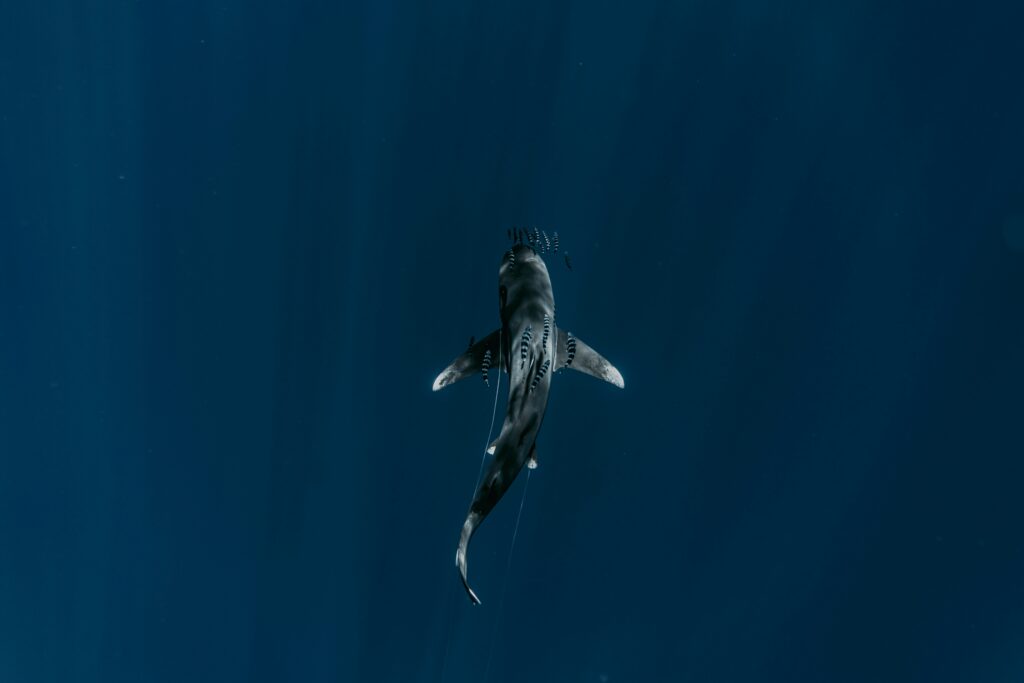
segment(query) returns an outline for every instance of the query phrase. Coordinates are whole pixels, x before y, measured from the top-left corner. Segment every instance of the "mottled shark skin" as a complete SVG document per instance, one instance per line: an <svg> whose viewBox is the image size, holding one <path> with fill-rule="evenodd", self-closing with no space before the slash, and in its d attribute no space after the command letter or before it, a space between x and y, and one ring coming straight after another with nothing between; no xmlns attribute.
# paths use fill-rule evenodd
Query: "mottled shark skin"
<svg viewBox="0 0 1024 683"><path fill-rule="evenodd" d="M557 371L568 368L578 370L623 388L624 380L618 370L592 348L555 325L555 305L551 282L544 259L530 246L517 244L503 256L499 272L499 308L501 327L474 344L438 375L432 386L435 391L490 367L509 376L508 402L502 430L488 450L494 456L478 486L462 529L456 555L456 565L469 598L475 605L481 602L468 584L466 555L469 543L476 530L509 488L525 465L536 466L536 441L545 413L552 379Z"/></svg>

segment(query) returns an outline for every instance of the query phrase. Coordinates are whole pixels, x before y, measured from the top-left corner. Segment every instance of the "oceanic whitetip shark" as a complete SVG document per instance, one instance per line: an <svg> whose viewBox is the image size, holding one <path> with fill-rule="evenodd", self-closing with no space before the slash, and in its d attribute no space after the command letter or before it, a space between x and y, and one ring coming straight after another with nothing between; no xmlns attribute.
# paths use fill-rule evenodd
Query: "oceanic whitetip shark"
<svg viewBox="0 0 1024 683"><path fill-rule="evenodd" d="M555 323L555 305L549 273L541 254L551 250L551 243L546 234L516 231L512 248L504 254L499 270L499 310L501 326L478 342L474 343L437 376L432 387L436 391L480 371L486 383L492 367L509 375L507 411L500 434L487 450L494 457L477 488L463 526L456 554L456 566L469 597L475 605L481 602L468 584L466 555L469 542L478 527L510 487L525 464L536 468L536 439L543 420L553 375L564 368L578 370L623 388L624 380L620 372L598 353L571 333L559 329Z"/></svg>

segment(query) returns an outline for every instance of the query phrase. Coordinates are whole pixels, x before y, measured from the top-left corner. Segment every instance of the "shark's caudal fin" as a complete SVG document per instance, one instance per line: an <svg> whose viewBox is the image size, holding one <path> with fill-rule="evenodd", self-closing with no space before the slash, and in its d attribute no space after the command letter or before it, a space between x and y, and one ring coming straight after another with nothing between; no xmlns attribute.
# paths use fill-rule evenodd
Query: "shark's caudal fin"
<svg viewBox="0 0 1024 683"><path fill-rule="evenodd" d="M500 330L495 330L482 340L470 346L467 351L458 357L438 375L433 384L433 390L437 391L466 377L481 371L486 381L488 371L492 369L496 371L501 365L499 343Z"/></svg>
<svg viewBox="0 0 1024 683"><path fill-rule="evenodd" d="M610 383L620 388L624 388L624 380L620 372L602 356L588 345L568 332L559 329L557 334L556 357L556 365L558 370L567 368L577 370Z"/></svg>
<svg viewBox="0 0 1024 683"><path fill-rule="evenodd" d="M469 541L480 521L480 516L476 513L471 512L465 521L461 534L456 556L456 564L464 587L473 604L481 604L480 600L468 584L466 555Z"/></svg>

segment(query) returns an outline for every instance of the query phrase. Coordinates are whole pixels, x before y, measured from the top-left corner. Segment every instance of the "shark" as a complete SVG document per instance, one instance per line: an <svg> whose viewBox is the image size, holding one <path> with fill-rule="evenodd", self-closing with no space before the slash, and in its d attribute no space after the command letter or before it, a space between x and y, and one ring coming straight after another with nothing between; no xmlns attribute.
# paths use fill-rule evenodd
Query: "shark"
<svg viewBox="0 0 1024 683"><path fill-rule="evenodd" d="M547 236L542 240L528 235L525 241L517 237L512 248L504 253L499 269L498 292L500 327L478 341L471 340L469 348L449 364L435 379L432 390L438 391L462 379L480 373L488 387L492 370L509 376L506 412L500 433L486 451L493 456L478 484L461 530L455 561L464 588L473 605L482 602L470 586L467 576L467 552L470 541L480 525L508 490L524 467L535 468L537 464L536 442L544 418L553 376L564 370L577 370L624 389L625 384L621 373L601 355L573 334L558 327L555 321L555 303L550 276L542 254L551 248Z"/></svg>

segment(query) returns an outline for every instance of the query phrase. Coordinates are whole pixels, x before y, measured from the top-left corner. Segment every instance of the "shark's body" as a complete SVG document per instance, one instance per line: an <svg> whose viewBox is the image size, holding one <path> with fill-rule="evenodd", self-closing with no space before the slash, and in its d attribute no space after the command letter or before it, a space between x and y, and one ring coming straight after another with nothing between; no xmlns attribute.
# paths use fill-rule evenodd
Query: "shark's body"
<svg viewBox="0 0 1024 683"><path fill-rule="evenodd" d="M550 278L543 258L530 246L517 244L504 255L499 272L499 307L501 326L457 358L436 378L432 389L436 391L478 371L483 373L486 381L491 366L509 374L509 392L506 416L500 434L487 451L495 456L479 484L463 527L456 555L456 564L469 597L477 605L480 601L467 583L466 548L476 529L510 487L524 465L536 466L536 440L545 412L552 378L556 371L569 367L587 373L621 387L625 384L618 370L591 348L555 325L555 306Z"/></svg>

